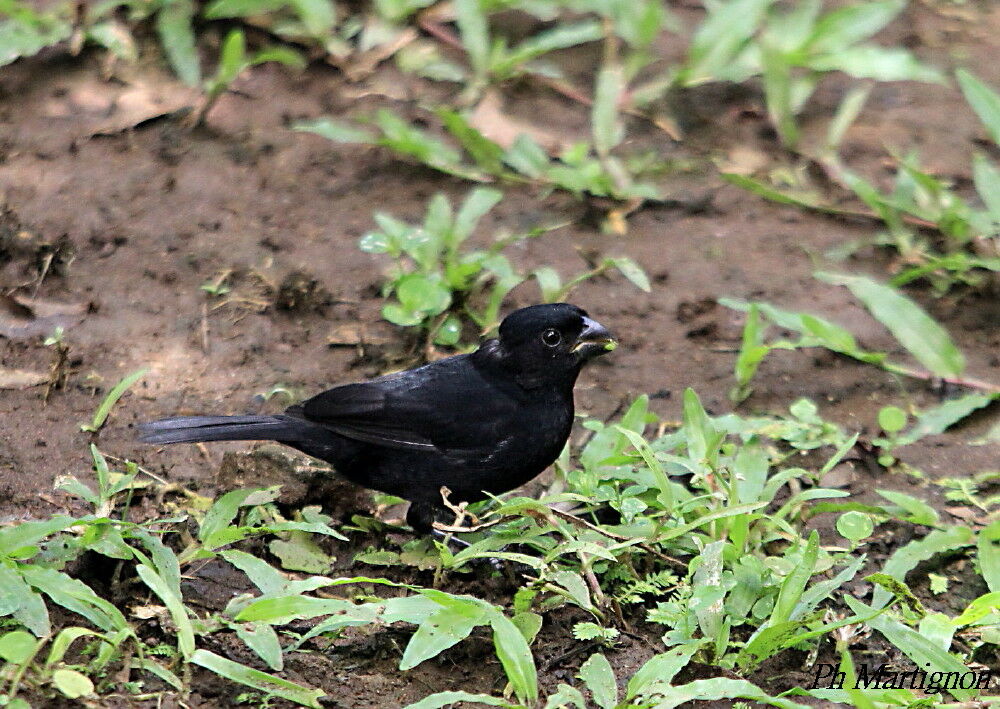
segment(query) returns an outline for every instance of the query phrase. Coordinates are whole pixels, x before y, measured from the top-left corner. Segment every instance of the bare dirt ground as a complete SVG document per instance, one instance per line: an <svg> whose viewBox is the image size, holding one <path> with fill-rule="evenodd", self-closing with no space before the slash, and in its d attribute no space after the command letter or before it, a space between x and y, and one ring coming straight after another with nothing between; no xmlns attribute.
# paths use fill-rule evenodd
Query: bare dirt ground
<svg viewBox="0 0 1000 709"><path fill-rule="evenodd" d="M159 69L155 55L111 81L102 80L97 56L41 56L0 71L0 199L7 209L0 228L0 289L87 308L65 331L71 369L68 385L42 402L43 387L0 391L0 514L5 520L51 515L70 503L51 486L60 473L89 475L88 434L79 431L110 386L128 372L148 366L143 382L121 400L99 439L103 451L136 460L165 479L214 496L223 451L247 449L243 443L154 449L134 442L134 423L177 413L234 413L279 408L286 401L259 397L279 384L304 394L379 373L378 350L329 346L328 335L341 325L379 322L381 260L358 251L356 244L378 209L415 221L434 192L461 197L468 185L399 161L382 150L342 146L286 128L292 119L358 115L384 104L406 113L417 99L442 91L385 67L361 84L350 84L334 69L316 66L297 76L268 65L242 76L209 116L207 127L186 133L174 117L155 117L194 100ZM767 128L760 94L706 86L681 101L685 140L679 144L637 120L629 134L685 167L664 180L673 200L632 215L625 237L602 235L585 218L587 206L563 194L541 199L527 189L509 190L478 238L488 238L495 226L519 229L566 217L574 225L532 241L516 255L523 265L553 265L564 274L581 270L590 254L630 255L650 273L654 290L645 295L618 278L587 281L571 297L619 335L623 346L583 374L577 390L579 410L601 418L638 393L651 393L653 409L668 420L679 419L681 392L692 386L712 413L725 413L743 318L713 302L721 296L750 298L823 315L856 331L866 347L903 353L845 289L823 285L810 276L826 250L876 230L874 222L830 218L772 204L721 182L711 164L742 148L783 159ZM395 707L439 689L502 689L502 673L483 635L404 675L398 671L399 644L390 634L356 631L329 647L289 658L288 678L323 688L339 707ZM844 147L851 164L882 181L889 180L884 146L918 147L927 166L967 188L971 155L982 130L953 86L879 84ZM800 396L816 401L823 416L855 431L874 433L878 408L909 399L929 405L942 395L926 382L903 380L859 363L817 352L774 355L762 366L742 413L783 411ZM938 66L970 65L987 83L1000 86L1000 7L982 1L943 11L934 3L914 3L887 41L901 42ZM917 287L909 291L948 329L968 359L969 376L1000 380L1000 300L994 295L957 290L943 299ZM996 406L966 424L902 450L901 457L935 478L996 469L1000 445L967 445L996 421ZM511 110L569 131L586 126L587 109L533 86L512 88ZM556 615L536 645L543 686L551 687L573 674L585 655L566 644L573 618ZM0 367L45 370L53 358L42 333L0 340ZM622 670L636 668L659 648L659 630L636 619L634 631L609 657ZM859 466L843 482L861 498L878 486L934 497L911 479ZM215 604L236 584L221 567L204 569L188 590ZM824 85L805 117L806 129L820 131L845 88L835 79ZM753 680L774 692L796 681L794 652L777 667L766 665ZM206 675L192 703L212 707L232 698L234 688ZM890 256L865 249L844 266L884 277L893 266ZM316 281L307 304L284 310L277 305L281 284ZM455 579L450 590L483 592L498 601L511 591L500 582ZM343 499L326 499L326 510L343 520L366 505L365 498L345 490ZM231 302L219 308L200 286L231 270ZM335 547L339 573L364 573L350 558L366 541ZM537 301L530 282L513 292L508 309ZM392 349L406 348L404 334L374 325ZM214 650L252 664L255 660L236 643ZM37 265L55 249L42 279Z"/></svg>

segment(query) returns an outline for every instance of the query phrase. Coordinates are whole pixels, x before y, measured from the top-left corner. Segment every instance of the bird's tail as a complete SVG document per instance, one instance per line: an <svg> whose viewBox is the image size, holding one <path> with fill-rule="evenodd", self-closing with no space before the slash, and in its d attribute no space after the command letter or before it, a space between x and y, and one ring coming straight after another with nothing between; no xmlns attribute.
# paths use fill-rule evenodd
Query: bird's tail
<svg viewBox="0 0 1000 709"><path fill-rule="evenodd" d="M286 415L246 415L244 416L196 416L167 418L138 425L139 440L146 443L163 444L194 442L259 440L296 441L302 434L302 421Z"/></svg>

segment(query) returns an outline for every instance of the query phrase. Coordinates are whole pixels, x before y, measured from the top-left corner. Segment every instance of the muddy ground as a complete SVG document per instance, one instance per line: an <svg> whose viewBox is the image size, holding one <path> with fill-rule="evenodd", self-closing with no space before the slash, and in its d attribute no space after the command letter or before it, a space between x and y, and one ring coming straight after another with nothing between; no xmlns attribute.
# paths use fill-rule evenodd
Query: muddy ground
<svg viewBox="0 0 1000 709"><path fill-rule="evenodd" d="M206 127L188 132L168 113L195 101L164 72L150 44L141 63L104 80L99 55L66 56L56 51L0 69L0 199L6 208L0 232L26 248L0 250L0 288L48 303L70 304L78 309L46 323L64 322L70 369L67 386L43 401L44 387L0 391L0 514L5 521L54 514L73 504L51 486L60 473L89 476L89 435L80 431L111 384L141 366L151 370L117 407L98 439L102 450L138 461L167 480L214 496L223 452L247 447L245 443L153 449L135 443L134 423L171 414L273 410L287 403L280 395L263 402L261 395L280 385L302 395L383 372L388 355L411 348L406 336L379 323L379 275L388 262L356 249L376 209L415 221L435 191L460 199L469 185L396 159L383 150L338 145L287 129L289 121L326 115L351 118L383 105L417 116L416 100L447 96L446 90L400 74L390 65L352 85L335 69L317 65L298 75L266 64L242 76L212 111ZM810 277L826 250L873 235L876 223L823 216L769 203L722 182L712 164L750 152L774 166L791 160L775 144L758 89L708 86L677 99L675 109L686 134L679 143L638 119L629 124L632 145L654 148L677 169L662 180L670 199L632 215L626 237L599 233L584 203L562 194L541 199L528 188L511 189L476 237L485 241L496 228L520 229L567 218L573 225L521 246L515 256L522 266L554 265L564 276L582 269L592 255L630 255L646 269L655 284L647 295L615 277L586 282L571 297L619 335L623 346L584 373L576 390L579 410L602 418L639 393L651 393L653 409L668 420L678 420L682 389L693 386L712 413L726 413L742 317L713 303L719 297L751 298L822 315L854 330L865 347L905 355L847 292ZM337 707L393 707L445 688L500 689L502 672L484 634L402 676L396 667L405 634L355 632L328 648L289 657L288 678L324 688ZM927 167L969 189L971 156L984 132L954 86L879 84L843 147L850 164L886 185L890 177L885 146L919 149ZM889 403L933 404L943 394L926 382L899 379L874 368L819 352L773 354L762 367L740 412L780 412L799 397L813 398L825 418L872 435L878 408ZM989 2L915 3L883 37L944 68L968 64L989 84L1000 87L1000 8ZM908 291L948 329L967 357L970 377L1000 381L1000 298L959 288L943 299L918 286ZM1000 445L968 445L996 422L996 406L944 435L930 437L900 453L932 478L996 469ZM508 110L555 131L585 132L588 109L530 83L507 87ZM569 680L588 652L571 653L570 617L554 616L535 647L544 688ZM46 370L54 353L39 332L0 340L0 367ZM841 480L857 496L887 486L940 501L939 494L906 478L860 466ZM611 661L628 673L660 649L659 629L638 623ZM804 116L806 135L819 135L848 83L834 76L825 82ZM804 659L791 652L752 678L772 692L787 688ZM895 267L891 254L865 249L841 267L885 277ZM236 581L209 567L188 589L211 601ZM372 347L330 346L329 338L361 322L384 344ZM212 707L234 694L233 687L205 675L191 703ZM346 491L325 506L340 520L365 507L366 498ZM459 578L452 588L502 600L511 589ZM338 573L364 572L350 558L371 539L337 548ZM210 298L200 286L231 270L229 298ZM507 310L537 301L536 287L529 282L510 295ZM252 664L248 651L236 644L211 649ZM684 47L664 42L665 57L678 57Z"/></svg>

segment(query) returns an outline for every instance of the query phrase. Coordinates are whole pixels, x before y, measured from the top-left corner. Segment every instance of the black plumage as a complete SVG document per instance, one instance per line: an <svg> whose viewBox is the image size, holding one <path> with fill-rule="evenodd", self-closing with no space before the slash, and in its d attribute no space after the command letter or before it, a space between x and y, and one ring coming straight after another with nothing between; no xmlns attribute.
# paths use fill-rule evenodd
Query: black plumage
<svg viewBox="0 0 1000 709"><path fill-rule="evenodd" d="M416 531L426 532L443 511L440 487L449 487L452 501L475 501L519 487L543 471L559 455L570 433L574 413L573 388L583 363L614 348L615 342L610 333L576 306L561 303L531 306L513 312L500 325L498 338L485 341L475 352L446 358L417 368L362 382L335 387L277 415L174 417L140 425L140 439L150 444L231 440L276 440L329 463L342 475L359 485L399 496L412 502L407 518Z"/></svg>

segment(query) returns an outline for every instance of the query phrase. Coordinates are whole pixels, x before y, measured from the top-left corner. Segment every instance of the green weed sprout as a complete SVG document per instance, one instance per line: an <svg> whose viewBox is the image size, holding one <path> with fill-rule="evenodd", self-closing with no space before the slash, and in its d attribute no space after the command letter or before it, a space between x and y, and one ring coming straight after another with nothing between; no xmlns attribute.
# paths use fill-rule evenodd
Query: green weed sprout
<svg viewBox="0 0 1000 709"><path fill-rule="evenodd" d="M545 228L526 233L498 235L486 249L468 248L467 242L480 221L501 199L501 192L488 188L477 188L472 190L456 213L445 195L437 194L429 203L423 223L419 225L405 223L385 213L377 213L374 218L379 228L364 235L359 242L359 248L367 253L388 255L394 260L382 288L382 295L390 299L382 308L382 316L388 321L402 327L418 327L426 333L428 343L444 346L455 346L460 342L464 325L468 319L484 333L498 324L502 301L510 291L533 276L538 280L545 302L561 300L580 283L614 267L642 290L649 290L648 279L640 267L628 258L606 258L594 268L577 275L564 284L555 269L546 266L529 275L518 271L503 252L509 246L538 236L549 230Z"/></svg>
<svg viewBox="0 0 1000 709"><path fill-rule="evenodd" d="M256 65L269 62L277 62L300 70L305 68L306 62L299 53L289 48L280 46L272 46L250 55L246 51L246 43L243 31L235 28L226 37L221 47L218 66L215 75L204 82L203 89L204 94L201 104L192 114L190 121L195 126L202 124L208 113L222 94L226 92L233 81L245 70Z"/></svg>
<svg viewBox="0 0 1000 709"><path fill-rule="evenodd" d="M528 39L511 48L504 37L491 37L484 0L457 0L454 4L458 29L472 69L472 78L466 93L477 94L491 79L501 81L511 78L527 70L533 62L546 53L600 40L604 34L600 23L593 19L587 19L574 23L561 23Z"/></svg>
<svg viewBox="0 0 1000 709"><path fill-rule="evenodd" d="M905 8L906 0L891 0L850 4L821 15L822 0L803 0L780 12L775 0L734 0L708 5L709 14L695 32L685 62L669 72L670 86L689 87L713 81L743 82L753 77L762 77L769 116L781 140L787 147L796 148L800 137L796 117L813 93L822 77L830 72L839 71L855 78L882 81L910 80L944 83L942 73L919 62L909 51L901 48L887 48L865 42L890 23Z"/></svg>
<svg viewBox="0 0 1000 709"><path fill-rule="evenodd" d="M601 74L592 114L593 141L582 141L566 146L555 159L528 134L520 134L507 149L484 136L464 114L445 107L436 109L435 113L458 148L433 136L427 131L409 123L388 109L381 109L365 122L371 125L354 125L325 118L295 123L293 129L319 135L337 143L371 145L387 148L440 172L474 182L491 183L499 179L520 183L529 182L547 190L560 189L579 197L588 195L624 201L660 198L659 192L651 185L635 179L625 164L610 153L625 137L618 120L617 101L623 85L617 72Z"/></svg>
<svg viewBox="0 0 1000 709"><path fill-rule="evenodd" d="M66 15L68 8L64 7L52 12L42 12L30 4L16 0L1 0L0 5L0 16L5 18L0 24L0 66L9 64L23 57L33 56L43 49L68 39L72 31L72 27Z"/></svg>
<svg viewBox="0 0 1000 709"><path fill-rule="evenodd" d="M871 87L865 87L848 92L829 125L826 142L817 158L833 177L856 196L870 212L850 211L826 202L802 189L780 189L743 175L723 174L724 179L771 201L832 214L863 215L875 218L885 226L867 242L896 249L906 266L890 282L897 287L926 279L938 294L943 294L958 285L981 288L996 282L1000 269L1000 170L987 155L975 154L971 168L976 200L968 200L959 195L951 182L934 175L922 166L918 153L892 154L897 167L893 187L886 192L844 164L838 154L838 148L849 126L861 111ZM965 97L995 144L1000 140L1000 95L970 72L959 69L955 75ZM852 242L831 250L830 257L841 258L858 248L863 242ZM936 238L928 238L927 231L936 230Z"/></svg>

